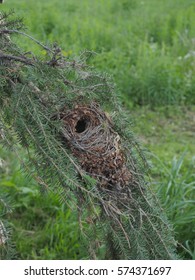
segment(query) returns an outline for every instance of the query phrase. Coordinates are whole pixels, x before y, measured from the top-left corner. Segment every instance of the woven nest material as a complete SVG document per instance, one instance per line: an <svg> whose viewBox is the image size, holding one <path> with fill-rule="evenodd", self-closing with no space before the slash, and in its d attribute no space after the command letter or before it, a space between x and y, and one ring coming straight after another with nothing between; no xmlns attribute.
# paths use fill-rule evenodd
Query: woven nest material
<svg viewBox="0 0 195 280"><path fill-rule="evenodd" d="M83 105L77 105L71 110L62 114L62 118L64 125L63 135L72 153L78 160L83 170L88 174L100 182L101 187L122 189L127 186L132 177L132 176L126 165L126 158L124 152L121 147L121 143L120 136L113 130L113 126L110 117L100 109L98 105L93 103L89 106Z"/></svg>

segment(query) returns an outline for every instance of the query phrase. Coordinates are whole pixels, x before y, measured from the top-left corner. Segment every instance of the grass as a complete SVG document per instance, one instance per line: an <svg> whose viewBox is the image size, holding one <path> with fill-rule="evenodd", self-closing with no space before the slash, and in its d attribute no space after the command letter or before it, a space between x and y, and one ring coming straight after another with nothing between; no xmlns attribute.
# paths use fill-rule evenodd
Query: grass
<svg viewBox="0 0 195 280"><path fill-rule="evenodd" d="M119 1L115 0L102 1L94 0L71 0L41 1L9 0L4 7L4 9L14 8L19 15L24 16L27 25L31 33L42 41L48 42L57 42L62 46L64 54L68 56L75 55L85 49L94 51L98 53L92 63L99 69L103 71L110 72L113 76L118 88L118 91L122 93L125 103L130 101L134 104L147 104L152 107L156 105L176 104L190 104L195 102L195 74L194 52L195 42L195 18L194 16L195 4L193 0L177 0L173 1L165 0L159 0L157 6L155 0L140 1L136 0L123 0ZM22 41L23 46L29 49L29 41ZM31 46L31 50L38 51L37 49Z"/></svg>
<svg viewBox="0 0 195 280"><path fill-rule="evenodd" d="M155 191L159 194L163 207L174 227L176 238L182 245L177 249L182 258L195 259L195 217L194 164L195 146L194 142L195 98L195 19L194 15L195 5L194 0L159 0L157 6L155 0L140 1L136 0L99 0L70 0L40 1L10 0L0 7L5 11L14 8L16 13L23 17L31 34L41 41L46 42L57 42L62 46L63 52L67 57L76 55L85 49L94 51L98 54L89 62L99 70L111 73L117 86L117 90L122 96L123 102L134 121L133 129L145 148L149 150L149 160L151 164L151 181ZM56 196L42 197L35 182L26 178L24 174L20 171L19 164L13 153L7 151L1 147L0 154L3 163L0 168L0 190L8 194L13 202L14 212L10 220L13 231L12 237L16 247L16 259L73 259L82 258L85 254L80 248L76 217L65 206L60 204ZM37 53L41 51L26 40L18 42L26 49Z"/></svg>
<svg viewBox="0 0 195 280"><path fill-rule="evenodd" d="M164 177L162 181L156 183L157 192L167 213L168 218L172 221L176 235L177 240L188 248L184 253L182 247L179 251L183 253L183 257L186 255L190 256L195 260L195 242L194 238L195 234L195 206L195 174L194 170L195 164L195 159L192 160L188 170L184 171L184 164L185 152L178 158L174 157L170 169L166 169L168 168L162 164L162 166Z"/></svg>
<svg viewBox="0 0 195 280"><path fill-rule="evenodd" d="M133 129L140 139L141 142L146 146L164 162L170 167L171 160L175 156L180 156L186 149L188 152L186 159L194 156L195 152L194 137L195 133L194 129L195 113L194 115L195 106L185 107L173 106L159 107L153 110L145 106L146 107L137 107L134 109L128 108L134 120L134 125ZM186 165L188 160L185 160Z"/></svg>
<svg viewBox="0 0 195 280"><path fill-rule="evenodd" d="M134 125L134 129L140 140L149 151L148 156L151 167L151 182L161 201L163 207L166 212L169 219L172 223L174 228L176 238L181 245L178 250L184 258L194 258L195 242L195 174L194 170L195 164L195 148L194 139L195 133L194 129L195 111L194 107L187 108L170 106L172 107L159 107L156 111L152 111L146 107L138 108L131 113L135 121Z"/></svg>

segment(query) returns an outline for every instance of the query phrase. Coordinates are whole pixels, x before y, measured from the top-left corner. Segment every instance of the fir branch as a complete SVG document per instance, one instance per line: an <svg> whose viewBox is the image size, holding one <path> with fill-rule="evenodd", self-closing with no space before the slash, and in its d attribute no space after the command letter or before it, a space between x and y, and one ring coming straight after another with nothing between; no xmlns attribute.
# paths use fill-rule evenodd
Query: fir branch
<svg viewBox="0 0 195 280"><path fill-rule="evenodd" d="M27 65L34 65L33 61L24 57L21 57L8 54L5 54L0 51L0 60L11 61L17 61Z"/></svg>
<svg viewBox="0 0 195 280"><path fill-rule="evenodd" d="M0 34L19 34L28 38L35 42L37 44L50 53L54 54L54 51L48 47L43 44L39 41L31 36L30 35L18 30L13 29L13 30L6 29L2 29L2 31L0 28Z"/></svg>

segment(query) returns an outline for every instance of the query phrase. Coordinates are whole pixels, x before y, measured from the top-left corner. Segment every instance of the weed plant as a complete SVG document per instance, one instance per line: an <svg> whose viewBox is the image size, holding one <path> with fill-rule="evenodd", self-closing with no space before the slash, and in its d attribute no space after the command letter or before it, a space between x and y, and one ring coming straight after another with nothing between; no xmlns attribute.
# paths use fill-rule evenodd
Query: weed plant
<svg viewBox="0 0 195 280"><path fill-rule="evenodd" d="M153 164L157 165L158 170L162 171L158 174L159 178L154 185L160 199L169 219L174 226L176 237L179 243L178 250L181 254L183 258L190 258L195 259L195 172L194 174L195 161L193 157L187 169L184 166L185 152L178 158L174 157L170 167L166 165L155 156L153 156Z"/></svg>

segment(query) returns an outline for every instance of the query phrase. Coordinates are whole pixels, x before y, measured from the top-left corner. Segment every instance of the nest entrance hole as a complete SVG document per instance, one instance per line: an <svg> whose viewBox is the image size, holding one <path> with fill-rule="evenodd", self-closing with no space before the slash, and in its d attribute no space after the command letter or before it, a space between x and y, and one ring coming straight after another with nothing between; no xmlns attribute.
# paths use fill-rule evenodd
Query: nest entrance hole
<svg viewBox="0 0 195 280"><path fill-rule="evenodd" d="M78 120L75 127L75 131L78 133L81 133L85 131L87 127L88 121L88 119L86 118L82 118Z"/></svg>

